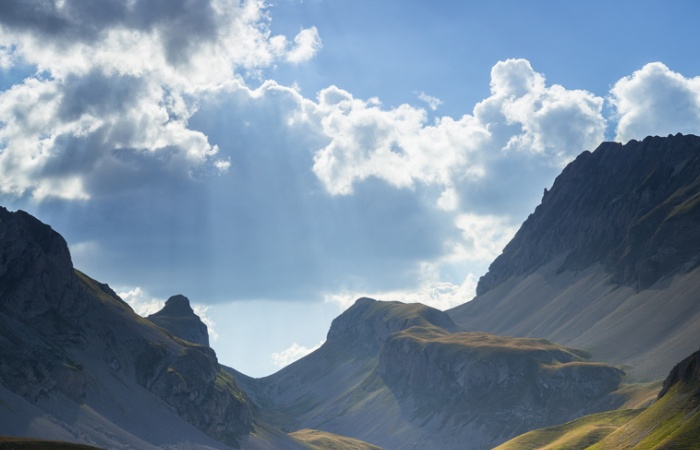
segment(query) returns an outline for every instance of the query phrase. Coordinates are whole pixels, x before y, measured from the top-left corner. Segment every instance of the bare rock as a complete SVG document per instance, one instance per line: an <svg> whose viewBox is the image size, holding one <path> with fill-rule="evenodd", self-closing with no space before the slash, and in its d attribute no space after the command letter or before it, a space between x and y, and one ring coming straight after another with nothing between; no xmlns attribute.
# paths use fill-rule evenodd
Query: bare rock
<svg viewBox="0 0 700 450"><path fill-rule="evenodd" d="M203 323L198 315L196 315L190 305L189 299L182 295L176 295L169 298L166 302L165 306L159 311L148 316L147 319L159 326L169 331L178 338L204 346L209 346L209 339L207 326Z"/></svg>

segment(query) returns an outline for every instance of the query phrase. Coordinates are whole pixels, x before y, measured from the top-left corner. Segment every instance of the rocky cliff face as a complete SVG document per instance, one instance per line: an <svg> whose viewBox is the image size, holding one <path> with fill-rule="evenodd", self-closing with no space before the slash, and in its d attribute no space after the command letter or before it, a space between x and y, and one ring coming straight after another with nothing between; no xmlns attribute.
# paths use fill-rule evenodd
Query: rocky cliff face
<svg viewBox="0 0 700 450"><path fill-rule="evenodd" d="M13 213L0 207L0 384L34 404L58 396L67 398L79 405L88 402L91 407L109 412L103 397L108 381L98 374L107 372L125 385L139 384L169 405L185 420L214 438L230 445L237 445L239 437L250 431L252 423L251 405L233 378L221 370L212 349L174 339L155 326L139 317L106 285L100 284L73 269L67 245L59 234L26 213L20 211Z"/></svg>
<svg viewBox="0 0 700 450"><path fill-rule="evenodd" d="M678 135L665 138L649 137L640 142L633 140L626 144L604 143L592 153L584 152L563 170L532 215L524 223L516 235L479 281L477 294L482 295L511 277L528 274L558 257L563 257L559 271L583 269L595 263L603 263L613 276L615 282L642 289L650 286L663 277L678 270L690 270L700 262L700 220L700 137Z"/></svg>
<svg viewBox="0 0 700 450"><path fill-rule="evenodd" d="M611 407L600 400L618 388L624 374L621 370L602 364L587 362L581 352L556 345L545 340L509 338L482 333L449 333L436 327L413 327L394 335L382 348L377 370L398 397L412 399L410 412L413 416L428 419L438 414L441 426L459 420L465 423L477 421L488 431L479 436L483 443L494 444L497 436L515 435L524 430L564 422L590 412Z"/></svg>
<svg viewBox="0 0 700 450"><path fill-rule="evenodd" d="M659 393L659 398L661 398L675 385L681 382L691 385L700 386L700 349L680 362L674 367L664 381L662 389Z"/></svg>
<svg viewBox="0 0 700 450"><path fill-rule="evenodd" d="M204 346L209 346L209 339L207 326L201 320L194 312L190 305L189 299L182 295L176 295L169 298L161 310L148 316L147 319L159 326L169 331L178 338Z"/></svg>

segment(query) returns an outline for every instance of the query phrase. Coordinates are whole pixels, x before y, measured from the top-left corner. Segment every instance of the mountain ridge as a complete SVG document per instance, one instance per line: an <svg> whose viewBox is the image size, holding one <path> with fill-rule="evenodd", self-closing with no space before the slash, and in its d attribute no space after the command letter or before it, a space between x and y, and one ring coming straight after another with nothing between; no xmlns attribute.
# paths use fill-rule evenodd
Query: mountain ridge
<svg viewBox="0 0 700 450"><path fill-rule="evenodd" d="M543 196L541 203L522 225L514 237L490 266L488 272L480 278L476 295L481 295L511 277L525 275L559 256L565 255L558 270L580 270L600 261L613 275L613 281L644 289L688 262L697 267L700 256L700 245L697 240L683 240L683 229L695 236L700 230L700 158L700 137L680 134L664 138L648 137L641 141L632 140L626 144L604 142L593 152L583 152L563 170ZM661 226L671 228L662 233ZM667 235L669 243L660 238ZM676 224L681 219L689 219Z"/></svg>
<svg viewBox="0 0 700 450"><path fill-rule="evenodd" d="M693 295L700 287L700 142L697 136L676 134L665 138L653 137L624 144L604 143L593 152L584 152L563 170L538 206L480 280L476 298L448 311L454 322L468 330L515 336L543 338L590 351L595 359L614 365L622 365L631 377L639 381L651 381L665 376L671 366L700 345L700 304Z"/></svg>

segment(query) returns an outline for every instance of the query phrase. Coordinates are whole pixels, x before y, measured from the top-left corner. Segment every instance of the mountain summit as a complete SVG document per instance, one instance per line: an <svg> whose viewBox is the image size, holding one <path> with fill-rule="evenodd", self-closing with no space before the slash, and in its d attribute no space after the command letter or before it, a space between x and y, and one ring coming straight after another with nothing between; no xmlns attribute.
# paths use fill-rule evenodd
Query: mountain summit
<svg viewBox="0 0 700 450"><path fill-rule="evenodd" d="M595 359L622 366L638 381L662 378L673 364L700 346L700 303L694 293L700 291L700 136L678 135L665 137L651 137L625 144L603 143L593 152L584 152L566 167L543 197L542 201L479 282L476 299L448 311L453 320L463 328L511 336L543 338L590 351Z"/></svg>
<svg viewBox="0 0 700 450"><path fill-rule="evenodd" d="M482 295L513 276L527 275L556 258L561 258L557 271L580 270L596 263L602 264L613 276L614 282L644 289L677 270L686 271L700 264L700 140L698 136L677 134L666 138L648 137L642 141L631 141L625 145L611 142L603 143L593 152L583 152L558 175L550 191L546 190L541 203L523 224L515 236L479 281L476 294Z"/></svg>
<svg viewBox="0 0 700 450"><path fill-rule="evenodd" d="M159 326L169 331L178 338L201 345L209 346L209 339L207 327L195 313L191 307L189 299L182 295L176 295L169 298L161 310L148 316L147 319Z"/></svg>

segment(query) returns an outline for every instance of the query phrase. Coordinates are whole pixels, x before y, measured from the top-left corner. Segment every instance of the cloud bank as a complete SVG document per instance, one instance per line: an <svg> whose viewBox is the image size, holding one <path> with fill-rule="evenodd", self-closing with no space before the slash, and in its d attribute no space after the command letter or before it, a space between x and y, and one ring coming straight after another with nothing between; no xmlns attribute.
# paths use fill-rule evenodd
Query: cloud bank
<svg viewBox="0 0 700 450"><path fill-rule="evenodd" d="M595 93L551 83L525 59L498 60L491 69L489 94L459 117L437 115L441 100L420 91L421 105L385 106L380 98L360 98L333 84L311 96L267 78L278 65L303 66L323 50L322 35L313 25L290 37L272 34L268 9L263 1L143 2L65 0L61 2L6 2L0 21L0 66L17 80L0 92L0 194L6 200L44 215L69 238L79 265L120 285L145 286L159 298L181 291L211 303L245 299L312 301L366 293L418 299L445 307L470 299L472 285L541 196L543 180L551 180L561 167L583 150L593 150L612 128L617 139L624 140L657 133L698 132L700 118L700 83L655 62L616 82L609 93ZM614 113L605 116L606 101Z"/></svg>

